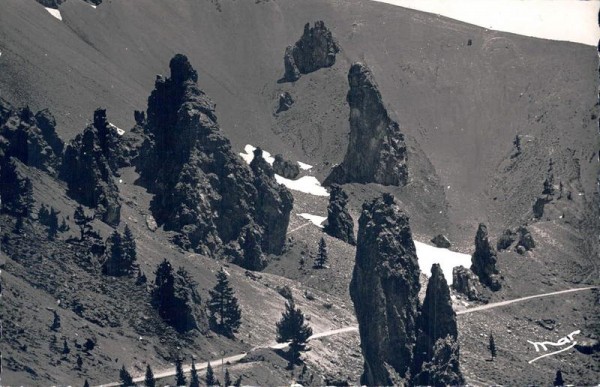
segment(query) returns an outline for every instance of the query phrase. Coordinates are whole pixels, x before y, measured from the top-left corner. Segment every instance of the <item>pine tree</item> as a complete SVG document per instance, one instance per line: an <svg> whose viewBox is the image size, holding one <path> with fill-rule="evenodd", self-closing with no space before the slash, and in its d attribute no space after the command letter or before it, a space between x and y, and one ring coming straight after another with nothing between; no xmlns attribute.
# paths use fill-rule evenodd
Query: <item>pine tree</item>
<svg viewBox="0 0 600 387"><path fill-rule="evenodd" d="M61 322L60 317L56 311L53 311L53 322L50 328L53 331L57 331L59 330L61 326Z"/></svg>
<svg viewBox="0 0 600 387"><path fill-rule="evenodd" d="M127 224L124 231L122 244L123 248L124 258L124 263L129 273L133 274L136 263L137 254L136 251L136 245L135 238L131 230Z"/></svg>
<svg viewBox="0 0 600 387"><path fill-rule="evenodd" d="M210 299L208 303L210 324L213 328L227 336L233 336L237 331L241 323L241 311L239 307L237 299L234 295L234 290L230 287L227 275L223 268L216 274L217 279L217 283L213 289L209 291Z"/></svg>
<svg viewBox="0 0 600 387"><path fill-rule="evenodd" d="M299 357L301 351L305 351L307 342L312 333L312 329L309 325L304 323L304 316L300 308L296 309L293 299L286 301L286 308L280 321L276 323L277 333L276 342L281 343L290 341L290 351L291 359L290 363L292 367L296 362Z"/></svg>
<svg viewBox="0 0 600 387"><path fill-rule="evenodd" d="M155 381L153 372L149 364L148 363L146 370L145 377L145 381L144 383L146 387L155 387L156 385L156 381Z"/></svg>
<svg viewBox="0 0 600 387"><path fill-rule="evenodd" d="M90 387L90 385L87 379L86 379L84 383L83 387Z"/></svg>
<svg viewBox="0 0 600 387"><path fill-rule="evenodd" d="M61 232L65 232L70 230L70 228L67 224L64 218L63 218L58 230Z"/></svg>
<svg viewBox="0 0 600 387"><path fill-rule="evenodd" d="M63 349L62 353L64 354L68 354L70 353L70 349L68 345L68 343L66 339L64 339L63 345Z"/></svg>
<svg viewBox="0 0 600 387"><path fill-rule="evenodd" d="M206 385L210 387L211 386L215 386L219 384L214 375L214 372L212 367L211 366L210 362L208 362L206 374Z"/></svg>
<svg viewBox="0 0 600 387"><path fill-rule="evenodd" d="M497 353L496 351L496 347L493 335L494 334L490 333L489 338L489 345L488 347L490 351L492 360L496 357Z"/></svg>
<svg viewBox="0 0 600 387"><path fill-rule="evenodd" d="M191 371L190 376L190 386L188 387L200 387L200 379L196 368L194 359L192 359Z"/></svg>
<svg viewBox="0 0 600 387"><path fill-rule="evenodd" d="M122 237L120 233L116 229L110 236L108 241L109 249L109 253L107 258L102 267L103 274L111 276L121 276L127 274L128 272L124 258L124 253Z"/></svg>
<svg viewBox="0 0 600 387"><path fill-rule="evenodd" d="M519 135L516 135L514 140L513 143L515 147L516 151L516 155L514 156L517 156L521 154L521 143Z"/></svg>
<svg viewBox="0 0 600 387"><path fill-rule="evenodd" d="M225 371L224 380L224 386L227 387L232 385L232 382L230 374L228 369L226 367Z"/></svg>
<svg viewBox="0 0 600 387"><path fill-rule="evenodd" d="M121 385L123 387L127 387L134 386L133 378L130 373L126 370L125 366L123 365L121 369L119 374Z"/></svg>
<svg viewBox="0 0 600 387"><path fill-rule="evenodd" d="M162 318L168 321L170 320L170 307L175 296L174 285L174 280L173 269L170 263L165 258L162 263L158 265L155 275L154 289L152 291L153 302L157 308Z"/></svg>
<svg viewBox="0 0 600 387"><path fill-rule="evenodd" d="M83 362L83 360L79 354L77 354L77 358L76 362L77 368L78 370L82 370Z"/></svg>
<svg viewBox="0 0 600 387"><path fill-rule="evenodd" d="M81 236L80 240L83 241L86 235L91 229L90 223L92 219L85 214L83 207L80 204L76 209L74 213L74 219L75 223L80 229Z"/></svg>
<svg viewBox="0 0 600 387"><path fill-rule="evenodd" d="M45 205L46 204L42 204L38 212L38 218L40 223L47 226L48 225L49 217L50 213L48 209Z"/></svg>
<svg viewBox="0 0 600 387"><path fill-rule="evenodd" d="M178 356L176 360L175 359L176 369L176 386L185 386L187 382L184 374L182 365L183 363L183 359Z"/></svg>
<svg viewBox="0 0 600 387"><path fill-rule="evenodd" d="M318 252L314 265L315 268L324 268L328 260L326 243L324 238L321 238L319 242L318 248Z"/></svg>
<svg viewBox="0 0 600 387"><path fill-rule="evenodd" d="M564 386L565 384L565 382L564 382L561 370L559 370L556 372L556 376L553 385L556 386Z"/></svg>
<svg viewBox="0 0 600 387"><path fill-rule="evenodd" d="M56 237L58 232L59 225L58 224L58 214L52 206L49 214L48 217L48 225L47 223L48 231L47 229L48 235L48 239L53 241Z"/></svg>
<svg viewBox="0 0 600 387"><path fill-rule="evenodd" d="M26 217L30 215L32 211L34 206L33 189L33 184L29 178L24 178L26 179L20 181L20 186L19 209L19 216Z"/></svg>

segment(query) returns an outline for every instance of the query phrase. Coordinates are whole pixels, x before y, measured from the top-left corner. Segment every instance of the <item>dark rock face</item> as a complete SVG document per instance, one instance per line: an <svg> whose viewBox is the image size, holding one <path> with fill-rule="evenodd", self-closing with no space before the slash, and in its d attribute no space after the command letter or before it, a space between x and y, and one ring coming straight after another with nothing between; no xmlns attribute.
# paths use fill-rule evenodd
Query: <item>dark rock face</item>
<svg viewBox="0 0 600 387"><path fill-rule="evenodd" d="M283 157L281 154L277 154L274 158L273 169L275 173L288 179L296 179L300 173L300 169L298 164L285 159Z"/></svg>
<svg viewBox="0 0 600 387"><path fill-rule="evenodd" d="M479 278L480 282L494 291L499 290L501 286L499 281L498 274L499 273L496 267L497 257L496 251L489 243L487 227L483 224L480 224L475 239L475 251L472 257L472 264L471 269Z"/></svg>
<svg viewBox="0 0 600 387"><path fill-rule="evenodd" d="M520 226L515 232L507 228L497 242L497 250L506 250L510 248L516 240L517 242L515 249L519 254L523 254L527 251L529 251L535 248L535 243L531 234L528 229L524 226Z"/></svg>
<svg viewBox="0 0 600 387"><path fill-rule="evenodd" d="M524 250L529 251L535 248L535 243L533 237L527 228L523 226L522 226L517 229L517 233L519 237L517 245L517 248L522 247L523 247Z"/></svg>
<svg viewBox="0 0 600 387"><path fill-rule="evenodd" d="M325 181L325 185L336 183L340 184L352 182L361 183L378 183L384 185L404 186L408 181L407 152L404 136L400 131L398 124L390 119L370 70L364 65L360 63L354 63L351 68L348 75L350 89L347 95L347 100L350 106L350 137L347 153L342 163L334 168Z"/></svg>
<svg viewBox="0 0 600 387"><path fill-rule="evenodd" d="M284 92L279 95L279 103L278 108L276 112L276 114L290 109L294 102L293 98L289 92Z"/></svg>
<svg viewBox="0 0 600 387"><path fill-rule="evenodd" d="M323 230L328 234L343 241L352 245L356 245L356 240L354 234L354 222L347 209L348 197L339 185L335 184L331 186L330 197L328 208L328 216Z"/></svg>
<svg viewBox="0 0 600 387"><path fill-rule="evenodd" d="M470 270L462 266L458 266L453 268L453 282L452 287L458 292L466 296L470 301L481 300L480 295L481 293L478 287L479 282L477 276Z"/></svg>
<svg viewBox="0 0 600 387"><path fill-rule="evenodd" d="M458 386L465 385L465 381L459 366L459 354L460 348L456 337L448 336L437 340L433 349L433 355L431 360L423 364L421 372L417 375L416 380L418 385L439 386Z"/></svg>
<svg viewBox="0 0 600 387"><path fill-rule="evenodd" d="M500 237L497 242L497 250L507 250L514 243L517 238L517 236L515 232L514 232L510 229L506 229Z"/></svg>
<svg viewBox="0 0 600 387"><path fill-rule="evenodd" d="M285 69L284 80L291 82L298 80L302 74L307 74L318 70L322 68L330 67L335 63L336 55L339 51L339 46L337 42L333 37L331 32L325 25L323 21L317 21L312 28L308 22L304 27L304 31L302 37L292 46L287 46L284 57L284 65Z"/></svg>
<svg viewBox="0 0 600 387"><path fill-rule="evenodd" d="M147 119L145 131L147 138L142 146L137 164L141 177L148 188L155 196L151 204L151 209L158 224L178 232L175 242L184 248L207 254L227 252L234 261L249 269L260 269L263 265L262 252L278 254L283 251L293 198L286 188L276 183L272 168L262 157L262 151L258 150L250 168L232 151L229 140L220 132L213 103L197 85L198 75L184 55L176 55L170 62L171 78L157 77L155 88L148 100Z"/></svg>
<svg viewBox="0 0 600 387"><path fill-rule="evenodd" d="M430 240L431 244L432 242L436 247L443 248L450 248L451 244L447 237L441 234L439 234Z"/></svg>
<svg viewBox="0 0 600 387"><path fill-rule="evenodd" d="M365 360L364 372L361 378L361 384L374 385L400 385L405 383L413 360L413 350L416 343L418 311L419 276L420 272L417 261L416 252L409 225L409 218L394 202L393 196L385 193L383 197L364 204L359 223L356 258L353 276L350 286L350 294L354 304L359 325L362 352Z"/></svg>
<svg viewBox="0 0 600 387"><path fill-rule="evenodd" d="M119 136L115 128L107 123L106 116L106 110L99 109L94 112L94 123L85 128L82 134L76 136L67 147L64 154L60 172L60 177L68 184L68 194L77 201L96 210L96 216L100 218L106 223L113 226L119 225L120 219L120 207L118 189L113 178L118 166Z"/></svg>
<svg viewBox="0 0 600 387"><path fill-rule="evenodd" d="M0 158L8 157L15 157L25 164L47 172L53 175L58 171L60 160L64 145L54 129L56 124L54 118L48 110L41 111L34 115L27 107L20 109L14 109L6 102L0 100Z"/></svg>

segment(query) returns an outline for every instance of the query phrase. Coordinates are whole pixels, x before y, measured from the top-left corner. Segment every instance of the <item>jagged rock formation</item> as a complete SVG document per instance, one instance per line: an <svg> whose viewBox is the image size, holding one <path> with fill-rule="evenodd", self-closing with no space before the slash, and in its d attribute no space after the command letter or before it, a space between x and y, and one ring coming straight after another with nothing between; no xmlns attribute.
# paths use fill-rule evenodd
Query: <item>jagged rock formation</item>
<svg viewBox="0 0 600 387"><path fill-rule="evenodd" d="M118 189L113 179L114 174L118 167L119 151L119 136L114 126L110 125L106 119L106 111L98 108L94 113L94 122L84 129L83 133L76 136L67 147L64 154L60 173L60 177L67 183L69 196L81 203L95 209L96 216L102 219L105 223L115 226L120 223L120 207Z"/></svg>
<svg viewBox="0 0 600 387"><path fill-rule="evenodd" d="M518 239L517 248L522 247L525 251L529 251L535 248L535 243L533 237L528 229L524 226L520 226L517 230L517 233L519 237Z"/></svg>
<svg viewBox="0 0 600 387"><path fill-rule="evenodd" d="M451 244L447 237L442 234L438 234L429 241L434 244L436 247L443 248L450 248Z"/></svg>
<svg viewBox="0 0 600 387"><path fill-rule="evenodd" d="M478 288L479 282L477 277L471 270L466 268L462 266L458 266L453 268L453 281L452 286L457 292L462 294L466 296L470 301L480 300L481 291Z"/></svg>
<svg viewBox="0 0 600 387"><path fill-rule="evenodd" d="M322 68L330 67L335 63L336 55L339 51L339 46L337 42L333 37L331 32L325 25L323 21L317 21L311 29L309 22L304 27L304 31L302 37L292 46L287 46L284 57L284 64L285 72L283 80L293 82L299 79L302 74L307 74L318 70Z"/></svg>
<svg viewBox="0 0 600 387"><path fill-rule="evenodd" d="M535 243L533 237L529 231L525 226L520 226L515 232L507 228L497 242L497 250L506 250L510 248L516 240L517 242L515 249L518 253L522 254L535 248Z"/></svg>
<svg viewBox="0 0 600 387"><path fill-rule="evenodd" d="M347 195L339 185L335 184L331 186L330 195L330 199L328 207L328 216L324 226L324 231L328 234L343 241L352 245L356 245L356 240L354 234L354 222L347 209L348 197Z"/></svg>
<svg viewBox="0 0 600 387"><path fill-rule="evenodd" d="M279 97L279 103L277 111L276 109L276 114L290 109L294 102L294 101L290 93L286 91L286 92L280 94Z"/></svg>
<svg viewBox="0 0 600 387"><path fill-rule="evenodd" d="M413 350L416 343L417 333L419 278L420 272L417 261L416 252L409 225L409 218L395 203L392 195L384 193L383 197L364 204L359 226L355 267L350 287L350 294L354 304L359 325L362 352L365 361L361 384L374 385L404 385L413 361Z"/></svg>
<svg viewBox="0 0 600 387"><path fill-rule="evenodd" d="M260 269L263 265L262 252L280 254L283 249L293 198L287 189L276 182L272 168L262 157L262 151L255 152L255 158L249 168L232 150L229 140L220 132L213 103L197 86L198 75L185 56L178 54L170 60L171 78L158 76L155 85L155 89L149 97L145 130L147 138L142 146L137 164L141 177L148 188L155 196L151 204L151 209L158 224L178 232L175 242L184 248L208 255L226 251L234 261L249 269Z"/></svg>
<svg viewBox="0 0 600 387"><path fill-rule="evenodd" d="M14 109L6 102L0 99L0 158L15 157L25 164L47 172L53 175L58 171L60 160L64 145L62 141L58 136L55 129L56 124L53 115L47 110L43 110L34 115L32 111L27 107L20 109Z"/></svg>
<svg viewBox="0 0 600 387"><path fill-rule="evenodd" d="M433 348L433 355L430 361L423 364L421 372L414 378L419 381L417 385L425 385L438 387L449 386L458 386L465 385L465 380L460 370L459 361L459 356L460 348L456 337L448 336L437 340Z"/></svg>
<svg viewBox="0 0 600 387"><path fill-rule="evenodd" d="M275 173L288 179L296 179L300 173L300 169L298 164L285 159L283 157L280 153L274 156L273 169Z"/></svg>
<svg viewBox="0 0 600 387"><path fill-rule="evenodd" d="M404 186L408 181L407 152L404 136L400 131L398 124L389 117L372 74L366 66L360 63L354 63L351 68L348 75L348 79L350 87L347 98L350 108L350 137L347 152L342 163L334 168L325 181L325 185L336 183L340 184L352 182L361 183L378 183L384 185Z"/></svg>
<svg viewBox="0 0 600 387"><path fill-rule="evenodd" d="M501 286L499 281L498 274L499 273L496 267L497 257L496 250L490 245L487 228L484 224L479 224L479 225L475 239L475 251L472 257L472 264L471 269L479 278L480 282L494 291L499 290Z"/></svg>
<svg viewBox="0 0 600 387"><path fill-rule="evenodd" d="M496 247L498 251L505 250L506 250L514 243L517 238L517 234L510 229L506 229L500 237L497 242Z"/></svg>

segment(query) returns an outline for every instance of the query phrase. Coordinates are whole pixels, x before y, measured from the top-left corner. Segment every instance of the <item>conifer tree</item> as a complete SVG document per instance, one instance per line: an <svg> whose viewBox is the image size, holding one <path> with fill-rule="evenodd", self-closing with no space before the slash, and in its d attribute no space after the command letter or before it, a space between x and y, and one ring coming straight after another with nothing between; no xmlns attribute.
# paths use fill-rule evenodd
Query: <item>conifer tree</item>
<svg viewBox="0 0 600 387"><path fill-rule="evenodd" d="M74 221L76 225L80 228L80 233L81 235L80 240L83 241L86 235L91 229L90 223L92 219L86 215L84 210L82 206L79 204L74 213Z"/></svg>
<svg viewBox="0 0 600 387"><path fill-rule="evenodd" d="M145 381L144 383L146 387L156 387L156 381L155 381L153 372L149 364L148 363L146 370L145 377Z"/></svg>
<svg viewBox="0 0 600 387"><path fill-rule="evenodd" d="M124 263L128 270L131 275L134 271L134 267L137 267L136 262L137 255L136 250L136 245L135 238L131 230L128 225L126 225L124 231L122 243L123 247L124 259Z"/></svg>
<svg viewBox="0 0 600 387"><path fill-rule="evenodd" d="M58 224L58 214L52 206L48 216L48 225L47 223L48 231L47 229L48 235L48 239L53 241L56 237L58 232L59 225Z"/></svg>
<svg viewBox="0 0 600 387"><path fill-rule="evenodd" d="M194 359L192 357L192 362L190 376L190 387L200 387L200 380L197 369L196 368Z"/></svg>
<svg viewBox="0 0 600 387"><path fill-rule="evenodd" d="M224 380L224 386L227 387L232 385L232 382L230 374L228 369L226 367L225 371Z"/></svg>
<svg viewBox="0 0 600 387"><path fill-rule="evenodd" d="M63 345L63 349L62 353L65 354L66 354L70 353L70 347L69 349L68 343L66 339L64 339Z"/></svg>
<svg viewBox="0 0 600 387"><path fill-rule="evenodd" d="M56 311L53 311L53 322L50 328L53 331L57 331L59 330L61 326L61 322L60 317Z"/></svg>
<svg viewBox="0 0 600 387"><path fill-rule="evenodd" d="M242 375L239 375L236 379L234 383L233 384L234 387L241 387L242 383Z"/></svg>
<svg viewBox="0 0 600 387"><path fill-rule="evenodd" d="M490 333L489 338L489 343L488 347L490 351L492 360L496 357L497 353L496 351L496 347L493 335L494 334Z"/></svg>
<svg viewBox="0 0 600 387"><path fill-rule="evenodd" d="M28 217L31 213L33 209L34 205L33 190L33 186L31 180L28 178L24 178L26 179L20 181L20 187L21 187L20 191L19 204L19 216Z"/></svg>
<svg viewBox="0 0 600 387"><path fill-rule="evenodd" d="M289 353L291 357L290 363L292 368L298 359L301 351L305 351L307 342L312 333L312 329L309 325L304 323L304 316L301 310L295 307L293 299L291 299L286 302L286 308L280 321L276 323L277 333L276 341L279 343L290 342L290 349Z"/></svg>
<svg viewBox="0 0 600 387"><path fill-rule="evenodd" d="M561 370L558 370L556 373L555 379L553 385L556 386L564 386L565 384L565 382L564 382Z"/></svg>
<svg viewBox="0 0 600 387"><path fill-rule="evenodd" d="M84 383L83 387L90 387L90 385L87 379L86 379Z"/></svg>
<svg viewBox="0 0 600 387"><path fill-rule="evenodd" d="M176 367L176 386L185 386L187 382L184 374L182 365L183 363L183 359L178 356L175 361Z"/></svg>
<svg viewBox="0 0 600 387"><path fill-rule="evenodd" d="M326 243L324 238L322 237L319 242L318 248L318 252L314 265L315 268L324 268L328 260Z"/></svg>
<svg viewBox="0 0 600 387"><path fill-rule="evenodd" d="M48 221L50 213L48 209L45 204L42 204L38 212L38 218L41 224L46 225L48 225Z"/></svg>
<svg viewBox="0 0 600 387"><path fill-rule="evenodd" d="M78 370L82 370L83 362L83 360L79 354L77 354L77 358L76 362L77 368Z"/></svg>
<svg viewBox="0 0 600 387"><path fill-rule="evenodd" d="M210 299L208 303L209 313L209 321L214 330L218 331L231 338L237 331L241 323L241 311L239 307L237 299L232 288L230 287L227 275L222 267L216 275L217 279L217 283L213 289L209 291Z"/></svg>
<svg viewBox="0 0 600 387"><path fill-rule="evenodd" d="M124 275L128 273L127 265L124 259L124 253L122 237L120 233L116 229L111 235L108 240L109 250L108 256L102 267L103 274L111 276L120 276Z"/></svg>
<svg viewBox="0 0 600 387"><path fill-rule="evenodd" d="M134 386L133 378L130 373L126 370L125 366L123 365L121 369L119 374L121 386L123 387L127 387Z"/></svg>
<svg viewBox="0 0 600 387"><path fill-rule="evenodd" d="M210 362L208 362L206 374L206 385L210 387L211 386L215 386L219 384L214 375L214 372L212 367L211 366Z"/></svg>

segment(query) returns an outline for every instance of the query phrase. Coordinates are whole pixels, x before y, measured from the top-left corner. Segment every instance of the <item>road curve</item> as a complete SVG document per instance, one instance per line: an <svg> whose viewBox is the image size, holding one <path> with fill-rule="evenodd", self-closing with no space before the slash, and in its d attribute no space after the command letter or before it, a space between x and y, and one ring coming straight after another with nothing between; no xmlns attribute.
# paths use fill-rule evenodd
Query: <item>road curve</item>
<svg viewBox="0 0 600 387"><path fill-rule="evenodd" d="M575 288L559 291L539 294L515 299L488 304L459 311L455 313L459 315L486 310L508 305L532 299L588 290L598 289L598 286L591 286L582 288ZM312 340L335 335L350 332L358 332L358 326L347 327L331 330L312 335L308 340ZM243 353L223 358L212 359L211 363L217 365L221 363L232 364L238 362L245 357L248 353ZM154 374L155 379L159 379L172 376L176 373L174 367L158 371ZM264 348L279 349L287 347L290 343L273 343L262 347L255 347L254 349ZM196 369L199 371L208 368L208 362L196 363ZM111 387L120 386L120 382L113 382L100 385L100 387ZM191 369L191 363L183 366L184 373L189 373ZM144 375L134 378L135 383L144 382Z"/></svg>

